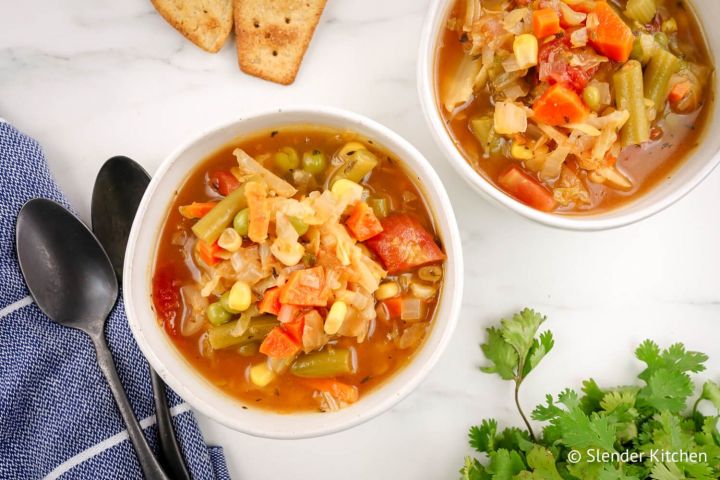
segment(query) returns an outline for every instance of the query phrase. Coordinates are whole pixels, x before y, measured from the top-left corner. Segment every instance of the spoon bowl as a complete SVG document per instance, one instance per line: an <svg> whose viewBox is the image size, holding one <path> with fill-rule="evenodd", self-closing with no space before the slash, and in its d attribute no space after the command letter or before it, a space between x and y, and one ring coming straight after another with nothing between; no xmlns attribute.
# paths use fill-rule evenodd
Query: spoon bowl
<svg viewBox="0 0 720 480"><path fill-rule="evenodd" d="M26 203L19 213L16 228L16 242L19 263L31 294L40 309L49 317L59 324L83 330L91 336L101 335L106 318L115 304L118 294L118 284L109 258L88 228L73 215L59 204L47 199L33 199Z"/></svg>

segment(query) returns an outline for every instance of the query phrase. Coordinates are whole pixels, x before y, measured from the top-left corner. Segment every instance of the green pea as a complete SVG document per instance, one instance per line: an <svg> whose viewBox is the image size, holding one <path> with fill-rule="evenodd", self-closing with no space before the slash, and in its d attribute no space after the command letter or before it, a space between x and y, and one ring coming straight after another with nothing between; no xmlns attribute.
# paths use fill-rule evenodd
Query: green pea
<svg viewBox="0 0 720 480"><path fill-rule="evenodd" d="M300 160L298 156L297 152L294 148L290 147L283 147L276 152L274 156L274 161L277 168L286 173L290 171L298 168L300 164Z"/></svg>
<svg viewBox="0 0 720 480"><path fill-rule="evenodd" d="M593 85L588 85L583 90L582 96L585 103L590 109L596 111L600 109L601 103L600 92L598 88Z"/></svg>
<svg viewBox="0 0 720 480"><path fill-rule="evenodd" d="M231 314L240 314L241 312L233 309L229 306L228 301L229 299L230 291L227 291L221 296L219 301L222 306L224 310Z"/></svg>
<svg viewBox="0 0 720 480"><path fill-rule="evenodd" d="M237 213L233 221L233 226L237 233L241 236L247 236L249 229L249 209L245 208Z"/></svg>
<svg viewBox="0 0 720 480"><path fill-rule="evenodd" d="M290 222L298 234L299 235L304 235L308 230L309 226L302 220L296 217L292 216L289 217Z"/></svg>
<svg viewBox="0 0 720 480"><path fill-rule="evenodd" d="M216 326L224 324L230 321L232 317L231 313L224 309L221 302L219 301L213 303L209 305L206 312L208 319L211 324Z"/></svg>
<svg viewBox="0 0 720 480"><path fill-rule="evenodd" d="M303 169L307 172L316 175L322 173L326 169L327 163L325 155L322 151L316 149L309 152L305 152L302 159Z"/></svg>

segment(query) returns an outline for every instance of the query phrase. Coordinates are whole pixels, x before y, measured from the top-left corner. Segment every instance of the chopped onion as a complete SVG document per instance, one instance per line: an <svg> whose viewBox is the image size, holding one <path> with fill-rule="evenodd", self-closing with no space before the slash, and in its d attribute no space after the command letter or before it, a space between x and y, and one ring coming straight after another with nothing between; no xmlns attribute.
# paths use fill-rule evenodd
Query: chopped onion
<svg viewBox="0 0 720 480"><path fill-rule="evenodd" d="M421 300L417 298L403 298L402 303L401 315L401 319L407 321L417 321L423 318L424 311L423 304Z"/></svg>
<svg viewBox="0 0 720 480"><path fill-rule="evenodd" d="M296 314L298 310L298 307L291 305L286 304L281 307L277 318L279 322L284 323L288 323L292 322L295 318Z"/></svg>
<svg viewBox="0 0 720 480"><path fill-rule="evenodd" d="M581 12L577 12L571 8L566 4L562 2L559 2L559 9L562 17L565 23L570 26L576 26L582 24L585 20L587 16L586 14Z"/></svg>
<svg viewBox="0 0 720 480"><path fill-rule="evenodd" d="M494 127L496 132L500 134L512 134L525 132L527 128L527 114L524 108L511 102L502 101L496 103L494 115Z"/></svg>
<svg viewBox="0 0 720 480"><path fill-rule="evenodd" d="M187 285L180 288L180 292L183 306L183 311L180 326L180 331L182 335L186 337L195 335L201 330L205 322L205 312L208 306L208 302L207 298L203 297L197 287L192 285Z"/></svg>
<svg viewBox="0 0 720 480"><path fill-rule="evenodd" d="M424 336L427 328L427 325L424 323L419 323L412 325L405 329L400 337L397 342L397 346L401 349L405 349L413 347L420 343Z"/></svg>

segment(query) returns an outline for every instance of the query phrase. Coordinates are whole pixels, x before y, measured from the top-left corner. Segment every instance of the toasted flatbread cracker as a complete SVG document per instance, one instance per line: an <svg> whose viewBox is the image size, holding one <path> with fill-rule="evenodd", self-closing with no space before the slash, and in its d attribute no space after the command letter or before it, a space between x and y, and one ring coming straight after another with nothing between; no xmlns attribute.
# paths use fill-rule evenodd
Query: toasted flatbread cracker
<svg viewBox="0 0 720 480"><path fill-rule="evenodd" d="M294 81L303 58L327 0L234 0L234 13L238 60L240 69L249 74L278 83L287 85Z"/></svg>
<svg viewBox="0 0 720 480"><path fill-rule="evenodd" d="M152 0L154 7L165 19L171 25L183 35L199 47L209 52L214 53L220 50L224 44L232 28L233 17L232 12L232 0Z"/></svg>

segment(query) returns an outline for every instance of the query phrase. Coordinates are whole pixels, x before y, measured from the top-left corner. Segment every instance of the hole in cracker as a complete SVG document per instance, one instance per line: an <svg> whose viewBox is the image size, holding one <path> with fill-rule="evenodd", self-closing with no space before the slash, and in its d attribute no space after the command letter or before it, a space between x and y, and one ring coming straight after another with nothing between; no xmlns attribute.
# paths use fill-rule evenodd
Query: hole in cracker
<svg viewBox="0 0 720 480"><path fill-rule="evenodd" d="M273 56L277 56L278 54L279 53L275 50L273 50L272 53Z"/></svg>
<svg viewBox="0 0 720 480"><path fill-rule="evenodd" d="M285 17L285 19L284 19L286 24L290 24L291 20L289 17Z"/></svg>
<svg viewBox="0 0 720 480"><path fill-rule="evenodd" d="M259 21L255 20L253 23L253 24L255 28L259 28L260 26L260 25Z"/></svg>

